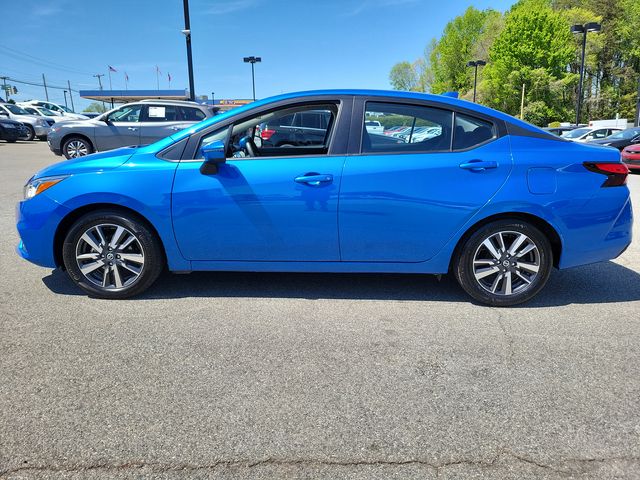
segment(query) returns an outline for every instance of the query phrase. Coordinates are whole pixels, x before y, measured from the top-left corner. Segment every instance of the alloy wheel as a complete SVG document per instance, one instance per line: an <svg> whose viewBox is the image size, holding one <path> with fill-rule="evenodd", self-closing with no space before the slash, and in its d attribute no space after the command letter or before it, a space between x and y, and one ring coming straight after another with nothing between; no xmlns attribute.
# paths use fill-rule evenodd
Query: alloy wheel
<svg viewBox="0 0 640 480"><path fill-rule="evenodd" d="M82 156L88 155L88 148L86 144L80 140L73 140L67 143L66 152L69 158L76 158Z"/></svg>
<svg viewBox="0 0 640 480"><path fill-rule="evenodd" d="M100 224L88 228L79 239L76 245L75 254L78 267L82 275L93 284L106 290L117 290L131 286L139 279L145 265L145 255L141 244L137 237L129 230L119 225L111 224Z"/></svg>
<svg viewBox="0 0 640 480"><path fill-rule="evenodd" d="M473 259L473 274L478 284L486 291L495 295L508 296L520 293L528 289L537 277L541 267L541 258L538 246L530 237L520 232L512 231L499 231L484 239L476 250Z"/></svg>

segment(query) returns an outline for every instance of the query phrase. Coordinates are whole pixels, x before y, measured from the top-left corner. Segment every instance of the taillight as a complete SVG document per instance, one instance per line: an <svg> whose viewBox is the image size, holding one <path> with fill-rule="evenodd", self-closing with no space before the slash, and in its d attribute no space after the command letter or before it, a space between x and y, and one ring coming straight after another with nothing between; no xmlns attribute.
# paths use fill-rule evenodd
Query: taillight
<svg viewBox="0 0 640 480"><path fill-rule="evenodd" d="M622 163L612 163L590 162L584 162L584 165L587 170L607 176L607 180L602 185L602 187L608 187L621 186L626 184L629 171L628 167Z"/></svg>
<svg viewBox="0 0 640 480"><path fill-rule="evenodd" d="M271 137L275 132L275 130L271 129L265 129L261 131L260 135L263 140L269 140Z"/></svg>

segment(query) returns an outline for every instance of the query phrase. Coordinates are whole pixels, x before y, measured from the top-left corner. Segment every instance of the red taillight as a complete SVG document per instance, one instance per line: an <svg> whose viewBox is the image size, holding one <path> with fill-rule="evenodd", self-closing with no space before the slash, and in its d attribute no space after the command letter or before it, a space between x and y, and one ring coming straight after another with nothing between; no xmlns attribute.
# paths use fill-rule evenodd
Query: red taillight
<svg viewBox="0 0 640 480"><path fill-rule="evenodd" d="M608 187L621 186L626 184L627 178L629 171L628 167L622 163L613 163L591 162L584 162L584 165L587 170L607 176L607 180L603 183L602 187Z"/></svg>
<svg viewBox="0 0 640 480"><path fill-rule="evenodd" d="M269 129L264 129L266 130L262 130L260 134L262 139L265 140L269 140L271 137L275 132L275 130Z"/></svg>

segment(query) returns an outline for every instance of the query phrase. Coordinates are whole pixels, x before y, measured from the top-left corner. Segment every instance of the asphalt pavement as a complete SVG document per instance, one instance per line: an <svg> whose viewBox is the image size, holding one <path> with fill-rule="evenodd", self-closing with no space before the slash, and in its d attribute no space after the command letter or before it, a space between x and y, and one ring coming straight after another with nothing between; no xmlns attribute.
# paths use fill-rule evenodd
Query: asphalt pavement
<svg viewBox="0 0 640 480"><path fill-rule="evenodd" d="M166 274L142 297L124 301L91 300L72 285L63 272L31 266L16 255L15 204L21 197L23 183L37 170L58 160L42 142L0 145L0 479L207 478L242 479L587 479L640 478L640 221L636 223L634 244L618 260L554 273L543 293L523 307L500 309L474 305L452 279L427 276L233 273ZM636 212L640 212L640 175L629 178Z"/></svg>

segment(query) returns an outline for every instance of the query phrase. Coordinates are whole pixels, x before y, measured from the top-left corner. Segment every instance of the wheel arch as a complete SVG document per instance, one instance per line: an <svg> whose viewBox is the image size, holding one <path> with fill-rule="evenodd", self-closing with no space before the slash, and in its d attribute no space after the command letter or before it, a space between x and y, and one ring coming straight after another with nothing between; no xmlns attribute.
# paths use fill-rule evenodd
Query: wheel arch
<svg viewBox="0 0 640 480"><path fill-rule="evenodd" d="M90 143L92 150L93 148L93 153L97 151L94 143L88 135L81 133L74 132L70 132L63 136L60 142L60 149L62 150L65 144L70 138L77 137L81 138L85 140Z"/></svg>
<svg viewBox="0 0 640 480"><path fill-rule="evenodd" d="M60 222L57 227L54 237L53 251L54 255L54 259L57 266L64 268L64 263L62 257L62 251L64 239L71 226L80 218L85 214L101 210L107 210L118 211L136 218L150 228L156 236L162 247L162 254L166 257L166 247L162 237L159 233L158 230L149 219L135 210L118 204L108 203L94 203L81 206L69 212Z"/></svg>
<svg viewBox="0 0 640 480"><path fill-rule="evenodd" d="M548 221L534 214L514 211L515 212L503 212L491 215L480 220L469 227L457 242L452 254L449 267L450 272L460 250L469 237L480 228L494 221L511 219L516 220L527 221L537 228L549 239L552 249L554 267L558 268L562 251L562 240L555 227L551 225Z"/></svg>

